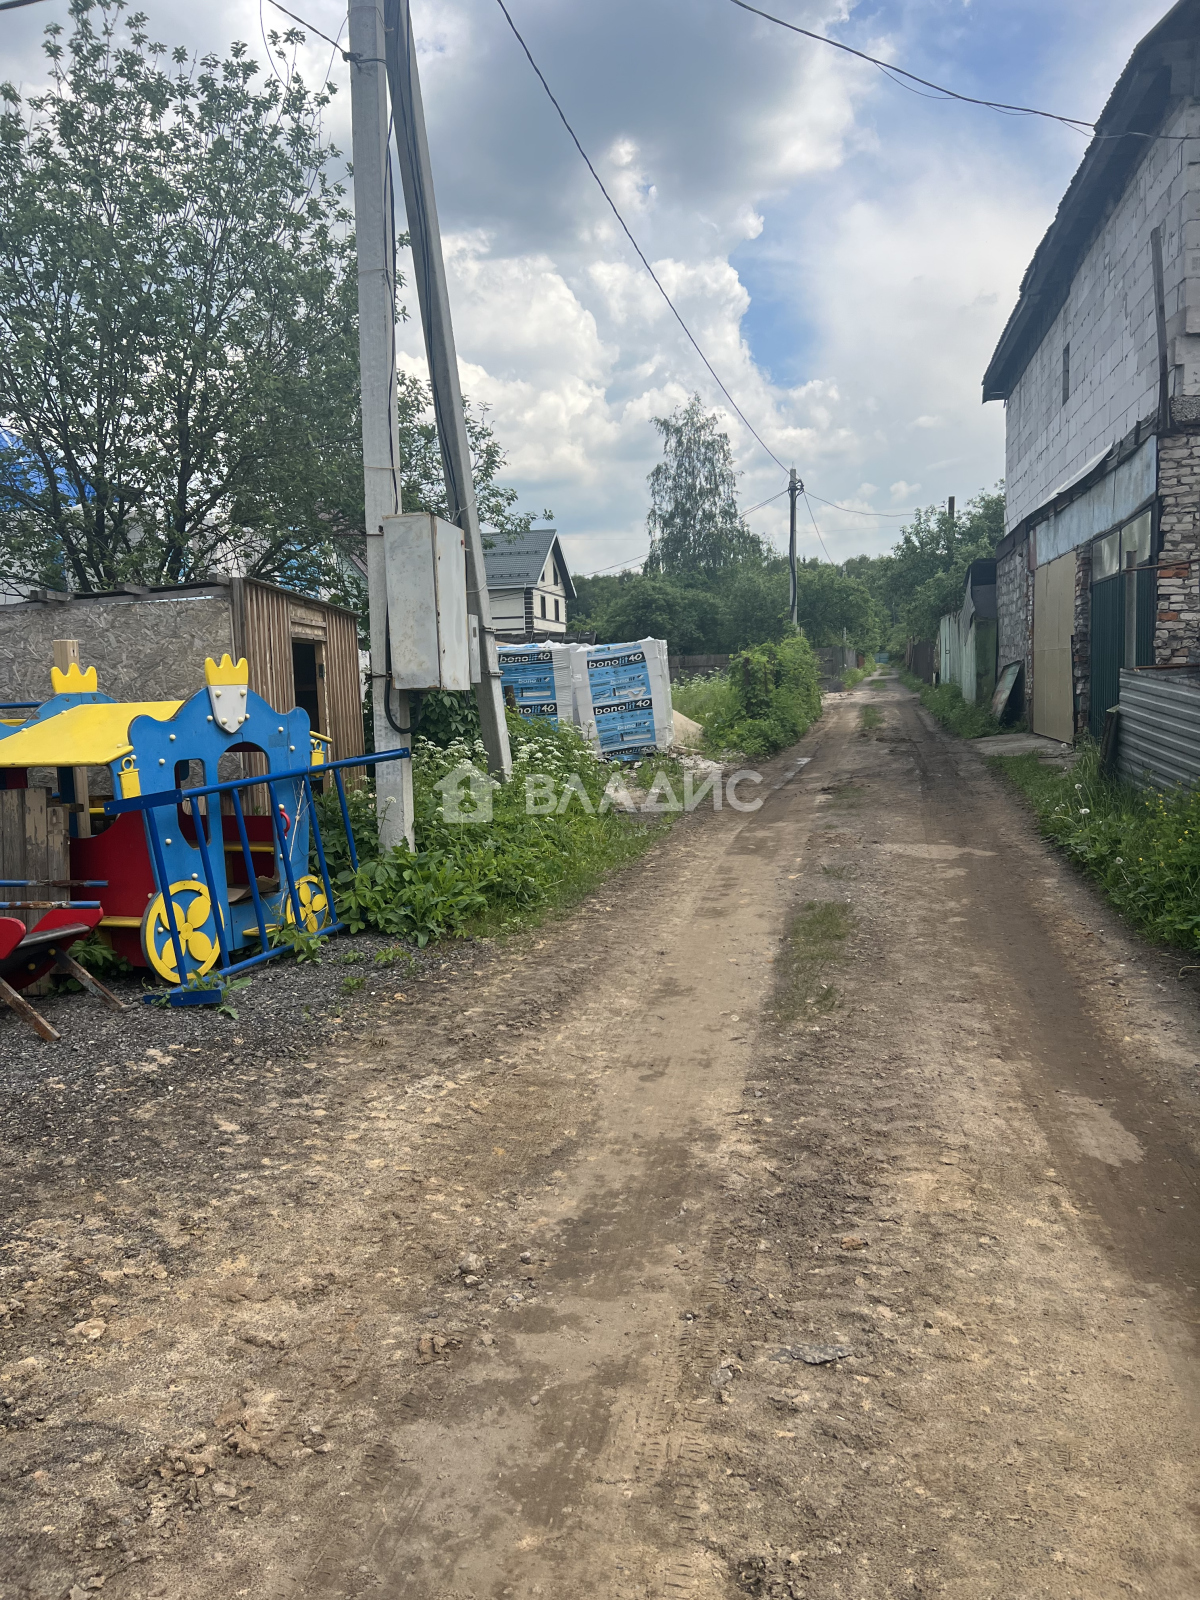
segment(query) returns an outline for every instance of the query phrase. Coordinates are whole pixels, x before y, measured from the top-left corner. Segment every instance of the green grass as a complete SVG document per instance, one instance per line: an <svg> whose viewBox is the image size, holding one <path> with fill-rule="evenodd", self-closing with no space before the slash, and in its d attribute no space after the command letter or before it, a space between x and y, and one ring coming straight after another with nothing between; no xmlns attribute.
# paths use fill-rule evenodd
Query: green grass
<svg viewBox="0 0 1200 1600"><path fill-rule="evenodd" d="M416 849L379 854L372 792L367 787L348 794L360 859L357 871L351 869L335 795L324 796L319 803L325 848L334 877L338 911L353 933L366 927L420 945L445 937L494 936L540 920L579 901L614 870L638 858L669 826L678 811L630 812L605 786L623 780L638 805L653 781L661 778L676 799L683 800L682 768L667 757L644 761L637 773L597 759L574 728L510 719L514 772L512 782L487 788L485 751L479 741L457 740L444 748L414 739L413 772ZM475 770L492 805L489 819L448 817L440 784L449 774ZM526 784L552 779L559 806L548 814L529 814Z"/></svg>
<svg viewBox="0 0 1200 1600"><path fill-rule="evenodd" d="M909 688L918 693L922 702L941 724L959 737L973 739L1001 733L1005 730L987 708L967 703L957 685L950 683L932 687L903 669L898 669L900 679Z"/></svg>
<svg viewBox="0 0 1200 1600"><path fill-rule="evenodd" d="M713 723L729 722L734 719L737 710L732 685L726 672L680 676L671 686L673 707L682 714L706 727Z"/></svg>
<svg viewBox="0 0 1200 1600"><path fill-rule="evenodd" d="M1151 940L1193 952L1200 949L1200 790L1185 789L1169 794L1139 790L1128 784L1100 776L1098 748L1088 744L1069 774L1031 755L992 758L991 764L1009 780L1032 805L1042 830L1080 870L1096 882L1110 902Z"/></svg>
<svg viewBox="0 0 1200 1600"><path fill-rule="evenodd" d="M869 678L876 670L876 666L874 664L861 668L854 668L840 675L845 690L852 689L865 679Z"/></svg>
<svg viewBox="0 0 1200 1600"><path fill-rule="evenodd" d="M810 901L798 910L789 923L782 952L778 960L774 1011L781 1022L794 1022L829 1013L836 1007L838 1000L836 988L825 981L826 969L844 959L846 940L856 925L847 906L837 901Z"/></svg>
<svg viewBox="0 0 1200 1600"><path fill-rule="evenodd" d="M877 706L870 704L863 706L860 711L859 725L861 731L865 732L878 727L882 725L884 719L881 711Z"/></svg>
<svg viewBox="0 0 1200 1600"><path fill-rule="evenodd" d="M753 646L732 657L728 672L684 680L672 686L673 706L703 725L705 751L717 757L735 753L758 761L797 742L822 712L816 659L807 639L796 633L779 641Z"/></svg>

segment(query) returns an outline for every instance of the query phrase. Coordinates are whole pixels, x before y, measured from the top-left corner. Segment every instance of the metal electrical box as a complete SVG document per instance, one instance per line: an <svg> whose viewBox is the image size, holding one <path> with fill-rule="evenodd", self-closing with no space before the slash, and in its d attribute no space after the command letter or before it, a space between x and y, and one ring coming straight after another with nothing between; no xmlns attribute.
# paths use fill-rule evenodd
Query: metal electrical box
<svg viewBox="0 0 1200 1600"><path fill-rule="evenodd" d="M383 525L392 684L398 690L469 690L472 684L466 592L465 548L463 530L429 513L420 512L385 518Z"/></svg>

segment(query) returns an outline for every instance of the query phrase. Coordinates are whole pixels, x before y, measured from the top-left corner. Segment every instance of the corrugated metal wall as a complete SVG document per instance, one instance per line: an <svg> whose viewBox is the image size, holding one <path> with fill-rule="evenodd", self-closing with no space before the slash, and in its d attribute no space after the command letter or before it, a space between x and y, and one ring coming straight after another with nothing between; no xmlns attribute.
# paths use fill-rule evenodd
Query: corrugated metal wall
<svg viewBox="0 0 1200 1600"><path fill-rule="evenodd" d="M303 638L324 643L326 727L320 730L332 738L335 759L364 753L359 668L357 619L353 612L252 580L233 581L235 628L238 650L248 661L250 686L273 706L286 710L295 704L292 638Z"/></svg>
<svg viewBox="0 0 1200 1600"><path fill-rule="evenodd" d="M1140 786L1148 783L1161 788L1200 783L1200 672L1189 675L1175 671L1120 671L1120 709L1117 744L1117 765L1121 775Z"/></svg>
<svg viewBox="0 0 1200 1600"><path fill-rule="evenodd" d="M1125 657L1125 575L1117 574L1093 584L1091 592L1090 665L1091 690L1090 695L1089 730L1098 741L1102 736L1106 711L1118 704ZM1137 635L1135 661L1138 666L1152 665L1154 660L1154 640L1157 611L1157 568L1145 567L1138 570L1136 596Z"/></svg>
<svg viewBox="0 0 1200 1600"><path fill-rule="evenodd" d="M330 734L333 740L333 756L337 760L365 752L360 686L357 618L351 613L335 607L324 607L326 618L326 687Z"/></svg>

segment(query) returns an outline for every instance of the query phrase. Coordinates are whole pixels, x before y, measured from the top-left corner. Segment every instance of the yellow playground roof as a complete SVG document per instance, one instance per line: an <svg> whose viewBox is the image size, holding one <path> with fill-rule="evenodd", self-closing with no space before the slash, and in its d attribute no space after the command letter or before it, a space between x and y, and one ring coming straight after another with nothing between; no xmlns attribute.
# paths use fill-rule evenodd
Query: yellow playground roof
<svg viewBox="0 0 1200 1600"><path fill-rule="evenodd" d="M128 735L129 726L136 716L146 715L163 722L171 719L185 702L179 701L138 703L118 702L74 706L0 740L0 767L54 767L107 765L133 751Z"/></svg>

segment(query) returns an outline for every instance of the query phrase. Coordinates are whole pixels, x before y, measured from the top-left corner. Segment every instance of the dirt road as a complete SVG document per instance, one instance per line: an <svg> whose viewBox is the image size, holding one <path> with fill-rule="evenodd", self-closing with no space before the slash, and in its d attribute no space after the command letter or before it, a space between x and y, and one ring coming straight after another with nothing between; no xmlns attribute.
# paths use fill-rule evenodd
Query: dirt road
<svg viewBox="0 0 1200 1600"><path fill-rule="evenodd" d="M326 1059L258 1059L206 1086L203 1061L157 1050L113 1085L135 1176L116 1179L93 1151L64 1158L86 1115L46 1096L43 1150L9 1146L1 1172L18 1226L7 1253L0 1503L7 1528L0 1597L326 1597L392 1595L418 1600L799 1596L849 1600L928 1593L1007 1600L1191 1600L1200 1590L1196 1535L1197 1120L1200 1050L1194 975L1139 947L1035 839L1029 820L969 748L940 734L894 679L836 699L802 745L765 769L761 810L694 818L575 916L503 950L473 946L379 1009L372 1030ZM859 729L866 703L883 711L882 727Z"/></svg>

